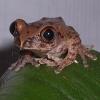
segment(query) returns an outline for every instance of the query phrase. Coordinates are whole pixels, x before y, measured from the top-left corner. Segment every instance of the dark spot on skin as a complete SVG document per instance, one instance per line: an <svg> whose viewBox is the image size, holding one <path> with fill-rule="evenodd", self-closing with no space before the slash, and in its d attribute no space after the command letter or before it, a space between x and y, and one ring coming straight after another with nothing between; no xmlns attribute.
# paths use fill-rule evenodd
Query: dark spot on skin
<svg viewBox="0 0 100 100"><path fill-rule="evenodd" d="M26 32L29 34L29 31Z"/></svg>
<svg viewBox="0 0 100 100"><path fill-rule="evenodd" d="M72 38L74 36L70 35L69 34L68 38Z"/></svg>
<svg viewBox="0 0 100 100"><path fill-rule="evenodd" d="M77 43L73 43L72 46L74 47L78 45Z"/></svg>
<svg viewBox="0 0 100 100"><path fill-rule="evenodd" d="M41 43L40 46L40 47L45 48L45 44Z"/></svg>
<svg viewBox="0 0 100 100"><path fill-rule="evenodd" d="M79 35L75 35L74 34L73 39L79 38Z"/></svg>
<svg viewBox="0 0 100 100"><path fill-rule="evenodd" d="M75 50L76 46L73 46L72 49Z"/></svg>
<svg viewBox="0 0 100 100"><path fill-rule="evenodd" d="M68 58L70 57L66 58L70 61L73 61L73 58Z"/></svg>
<svg viewBox="0 0 100 100"><path fill-rule="evenodd" d="M69 52L69 55L74 56L75 54L76 53Z"/></svg>
<svg viewBox="0 0 100 100"><path fill-rule="evenodd" d="M71 31L67 31L66 34L69 39L72 38L73 38L73 32Z"/></svg>
<svg viewBox="0 0 100 100"><path fill-rule="evenodd" d="M58 34L61 38L65 38L64 37L59 31Z"/></svg>
<svg viewBox="0 0 100 100"><path fill-rule="evenodd" d="M56 43L52 43L51 46L53 47L55 44Z"/></svg>

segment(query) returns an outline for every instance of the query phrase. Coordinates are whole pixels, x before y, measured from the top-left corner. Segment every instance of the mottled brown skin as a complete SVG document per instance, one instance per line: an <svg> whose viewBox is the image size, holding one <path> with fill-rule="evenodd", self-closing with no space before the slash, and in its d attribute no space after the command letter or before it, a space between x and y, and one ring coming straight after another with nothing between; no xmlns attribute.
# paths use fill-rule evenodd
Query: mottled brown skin
<svg viewBox="0 0 100 100"><path fill-rule="evenodd" d="M81 42L81 40L78 33L77 33L73 27L69 26L67 26L61 17L53 18L46 18L44 17L38 21L31 23L27 24L24 20L20 19L18 19L12 23L10 27L10 31L14 37L15 43L21 50L27 50L29 51L29 55L28 53L26 54L8 69L13 69L13 68L17 71L27 63L32 63L32 64L37 66L40 64L46 64L49 66L56 66L56 71L54 72L58 73L59 72L66 67L71 64L75 61L78 54L80 55L83 61L84 66L86 67L88 66L87 62L86 57L88 57L93 60L96 60L96 56L91 53ZM54 34L53 38L50 40L49 40L44 37L44 33L48 30L51 30ZM31 57L30 52L35 54L37 56L32 56ZM66 56L64 58L60 56L64 55L62 54L66 54Z"/></svg>

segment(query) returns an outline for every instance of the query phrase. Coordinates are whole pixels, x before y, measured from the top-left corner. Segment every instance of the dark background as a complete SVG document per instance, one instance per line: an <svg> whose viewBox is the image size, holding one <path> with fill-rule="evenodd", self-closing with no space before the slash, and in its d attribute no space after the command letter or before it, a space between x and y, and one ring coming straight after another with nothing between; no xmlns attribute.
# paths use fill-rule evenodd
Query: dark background
<svg viewBox="0 0 100 100"><path fill-rule="evenodd" d="M19 55L19 49L14 45L9 45L11 46L1 49L0 50L0 78L4 72L9 68L7 67L10 67L12 63L13 63L18 59Z"/></svg>

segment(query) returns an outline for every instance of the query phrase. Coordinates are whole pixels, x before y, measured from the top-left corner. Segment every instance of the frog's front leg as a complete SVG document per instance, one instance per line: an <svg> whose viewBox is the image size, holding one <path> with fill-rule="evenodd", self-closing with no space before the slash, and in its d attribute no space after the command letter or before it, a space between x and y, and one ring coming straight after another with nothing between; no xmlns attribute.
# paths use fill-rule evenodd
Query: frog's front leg
<svg viewBox="0 0 100 100"><path fill-rule="evenodd" d="M49 59L46 57L42 58L35 58L35 61L38 63L34 66L39 67L41 63L42 64L45 64L52 67L53 65L53 67L57 65L56 64L53 60Z"/></svg>
<svg viewBox="0 0 100 100"><path fill-rule="evenodd" d="M73 63L76 59L76 57L78 53L78 47L80 43L80 39L78 38L74 39L70 39L69 41L67 41L68 46L67 44L67 50L68 52L66 56L59 64L56 70L55 69L55 73L59 73L61 71L67 66Z"/></svg>
<svg viewBox="0 0 100 100"><path fill-rule="evenodd" d="M32 57L29 55L23 55L25 56L21 56L16 62L11 65L12 66L7 69L12 70L18 71L26 65L24 64L31 63L33 65L36 63L33 58L34 57Z"/></svg>
<svg viewBox="0 0 100 100"><path fill-rule="evenodd" d="M62 62L63 58L60 56L66 53L67 52L67 48L66 43L65 41L62 41L58 46L52 49L53 50L47 53L47 57L48 59L52 59L56 64L56 66L59 65L58 63Z"/></svg>

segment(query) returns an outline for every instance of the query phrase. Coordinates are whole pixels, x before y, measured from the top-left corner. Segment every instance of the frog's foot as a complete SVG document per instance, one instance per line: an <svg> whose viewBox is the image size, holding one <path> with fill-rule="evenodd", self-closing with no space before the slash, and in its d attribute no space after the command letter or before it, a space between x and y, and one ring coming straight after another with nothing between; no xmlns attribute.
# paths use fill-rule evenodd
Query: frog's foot
<svg viewBox="0 0 100 100"><path fill-rule="evenodd" d="M63 65L58 65L58 67L54 70L55 74L59 74L66 66L62 64Z"/></svg>
<svg viewBox="0 0 100 100"><path fill-rule="evenodd" d="M62 60L58 62L57 61L57 65L55 71L54 69L55 74L59 74L66 66L67 65L63 64L64 59L62 62Z"/></svg>
<svg viewBox="0 0 100 100"><path fill-rule="evenodd" d="M18 71L26 65L24 64L31 63L33 66L35 63L32 57L28 55L24 55L26 56L23 56L19 59L13 64L12 63L11 67L7 68L10 70Z"/></svg>
<svg viewBox="0 0 100 100"><path fill-rule="evenodd" d="M97 59L96 55L95 55L90 52L85 52L85 55L89 58L93 60L97 60Z"/></svg>
<svg viewBox="0 0 100 100"><path fill-rule="evenodd" d="M84 55L93 60L97 60L97 58L95 54L91 53L91 52L88 48L84 48L86 47L82 45L81 53L82 51Z"/></svg>
<svg viewBox="0 0 100 100"><path fill-rule="evenodd" d="M74 60L74 63L78 64L79 62L76 60Z"/></svg>
<svg viewBox="0 0 100 100"><path fill-rule="evenodd" d="M35 67L38 68L40 67L40 64L37 63L36 65L35 63Z"/></svg>
<svg viewBox="0 0 100 100"><path fill-rule="evenodd" d="M56 70L55 71L56 74L58 74L66 67L70 65L75 62L78 63L78 62L79 61L75 60L76 54L74 56L70 56L69 58L69 56L59 62Z"/></svg>
<svg viewBox="0 0 100 100"><path fill-rule="evenodd" d="M56 73L54 74L59 74L61 71L57 69L53 71Z"/></svg>
<svg viewBox="0 0 100 100"><path fill-rule="evenodd" d="M85 68L88 68L89 66L86 59L83 59L83 64Z"/></svg>

